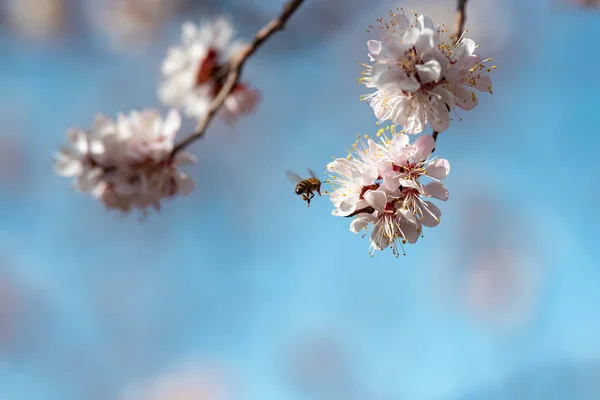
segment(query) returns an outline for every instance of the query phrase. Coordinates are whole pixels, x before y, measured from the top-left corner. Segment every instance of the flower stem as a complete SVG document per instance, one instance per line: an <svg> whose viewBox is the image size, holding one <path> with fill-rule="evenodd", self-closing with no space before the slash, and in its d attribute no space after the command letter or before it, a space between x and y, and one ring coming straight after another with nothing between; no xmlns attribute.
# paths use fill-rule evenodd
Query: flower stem
<svg viewBox="0 0 600 400"><path fill-rule="evenodd" d="M175 146L172 153L173 156L180 151L195 141L203 137L208 127L227 98L233 90L241 75L242 70L247 59L269 38L275 33L283 29L285 24L304 1L305 0L291 0L284 5L280 14L257 32L252 42L237 54L233 56L229 62L230 69L224 84L217 96L213 99L205 116L196 127L196 131Z"/></svg>

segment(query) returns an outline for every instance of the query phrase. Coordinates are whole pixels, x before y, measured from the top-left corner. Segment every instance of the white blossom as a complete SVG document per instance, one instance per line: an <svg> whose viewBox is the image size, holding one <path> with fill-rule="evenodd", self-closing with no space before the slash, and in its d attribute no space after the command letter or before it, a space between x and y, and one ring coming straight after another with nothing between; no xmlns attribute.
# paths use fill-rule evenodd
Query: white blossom
<svg viewBox="0 0 600 400"><path fill-rule="evenodd" d="M487 73L494 67L486 68L483 63L490 60L482 60L474 54L476 46L472 40L464 38L457 40L448 34L447 30L435 25L431 19L423 15L414 14L409 18L402 12L392 13L389 22L380 18L378 27L371 27L380 33L380 40L371 40L367 42L371 64L363 64L365 68L359 81L367 87L377 89L372 93L363 97L371 106L380 122L387 120L402 126L405 133L416 134L423 131L428 122L435 131L442 132L448 128L450 120L450 111L457 106L468 111L477 105L477 100L473 89L491 92L491 81Z"/></svg>
<svg viewBox="0 0 600 400"><path fill-rule="evenodd" d="M190 118L201 119L205 116L212 101L222 88L228 72L228 62L232 55L240 51L245 44L234 39L235 32L230 22L222 17L211 21L206 21L199 27L188 21L184 24L182 30L182 42L180 46L170 48L161 68L162 78L158 93L160 101L167 105L182 109L185 115ZM256 106L260 97L258 92L245 83L238 83L224 103L219 115L226 120L232 121L241 116L250 113Z"/></svg>
<svg viewBox="0 0 600 400"><path fill-rule="evenodd" d="M372 251L391 247L396 256L400 254L399 250L405 243L415 243L422 234L423 226L434 227L440 223L441 211L428 199L435 198L444 201L448 199L448 191L441 182L449 172L449 164L447 160L437 157L431 157L435 142L431 136L422 136L411 144L407 135L395 131L388 127L392 134L389 138L382 128L378 134L382 138L378 141L369 139L365 142L356 143L348 157L335 159L327 167L333 189L330 198L334 206L333 215L345 217L353 217L350 228L353 234L372 227L370 239Z"/></svg>
<svg viewBox="0 0 600 400"><path fill-rule="evenodd" d="M141 112L133 111L128 115L121 115L114 121L101 115L97 116L94 126L87 132L72 129L68 134L69 146L56 155L55 171L61 176L74 178L75 188L81 192L88 193L102 201L107 208L113 208L127 212L133 209L138 209L145 213L150 206L160 210L161 199L179 194L187 195L194 189L193 181L185 174L177 170L178 165L196 162L190 153L179 152L173 157L174 139L181 126L181 118L177 110L171 110L164 120L158 112L147 110Z"/></svg>

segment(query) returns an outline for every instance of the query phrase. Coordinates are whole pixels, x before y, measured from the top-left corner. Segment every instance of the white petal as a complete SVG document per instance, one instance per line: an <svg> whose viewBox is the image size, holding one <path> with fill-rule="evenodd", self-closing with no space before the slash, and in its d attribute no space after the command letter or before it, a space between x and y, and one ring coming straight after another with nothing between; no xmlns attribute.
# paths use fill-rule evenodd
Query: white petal
<svg viewBox="0 0 600 400"><path fill-rule="evenodd" d="M181 126L181 116L179 112L175 109L171 109L168 113L164 121L163 126L163 133L172 143Z"/></svg>
<svg viewBox="0 0 600 400"><path fill-rule="evenodd" d="M440 96L441 101L448 105L452 110L455 106L455 97L453 93L449 90L439 85L434 88L430 91Z"/></svg>
<svg viewBox="0 0 600 400"><path fill-rule="evenodd" d="M480 63L481 59L479 56L475 55L471 55L471 56L464 57L458 62L454 65L460 70L460 69L465 70L469 70L474 67L479 63Z"/></svg>
<svg viewBox="0 0 600 400"><path fill-rule="evenodd" d="M387 191L393 191L398 189L400 185L398 175L398 173L394 171L384 175L383 178L382 188L383 188Z"/></svg>
<svg viewBox="0 0 600 400"><path fill-rule="evenodd" d="M426 200L427 210L423 210L424 217L421 223L425 226L430 227L434 227L438 225L440 221L441 213L440 209L431 202Z"/></svg>
<svg viewBox="0 0 600 400"><path fill-rule="evenodd" d="M410 22L408 18L402 13L397 13L395 16L395 20L396 26L400 29L404 28L408 28L410 26Z"/></svg>
<svg viewBox="0 0 600 400"><path fill-rule="evenodd" d="M68 131L67 136L69 141L74 149L80 154L86 154L88 151L88 141L87 134L79 130L73 129Z"/></svg>
<svg viewBox="0 0 600 400"><path fill-rule="evenodd" d="M403 219L407 221L412 224L417 224L417 219L416 217L409 209L405 208L399 208L396 214L398 218ZM401 201L397 202L401 204Z"/></svg>
<svg viewBox="0 0 600 400"><path fill-rule="evenodd" d="M226 47L230 43L234 36L235 32L231 23L228 19L221 17L213 22L213 45L219 49Z"/></svg>
<svg viewBox="0 0 600 400"><path fill-rule="evenodd" d="M435 179L442 180L447 176L450 170L450 166L449 162L445 159L437 159L433 164L426 169L426 175L427 175Z"/></svg>
<svg viewBox="0 0 600 400"><path fill-rule="evenodd" d="M182 39L184 43L184 44L188 44L189 42L193 41L195 37L197 32L197 28L196 27L192 22L187 21L183 23L182 28Z"/></svg>
<svg viewBox="0 0 600 400"><path fill-rule="evenodd" d="M379 172L376 164L365 166L360 170L362 176L357 181L360 185L365 186L370 185L379 177Z"/></svg>
<svg viewBox="0 0 600 400"><path fill-rule="evenodd" d="M177 47L178 48L169 48L167 52L167 56L163 62L161 66L161 70L162 74L166 75L170 75L185 68L187 64L187 59L186 55L182 49Z"/></svg>
<svg viewBox="0 0 600 400"><path fill-rule="evenodd" d="M370 206L374 208L375 210L382 211L385 207L387 203L387 196L383 191L379 190L369 190L364 194L364 198Z"/></svg>
<svg viewBox="0 0 600 400"><path fill-rule="evenodd" d="M410 138L406 135L400 132L397 132L392 139L391 147L392 145L398 149L400 149L405 147L409 144Z"/></svg>
<svg viewBox="0 0 600 400"><path fill-rule="evenodd" d="M388 247L390 243L390 238L385 234L383 225L376 225L372 233L370 238L371 246L376 250L382 250Z"/></svg>
<svg viewBox="0 0 600 400"><path fill-rule="evenodd" d="M428 120L431 126L435 131L439 132L443 132L449 127L450 117L447 107L445 102L440 101L435 101L429 105L428 110Z"/></svg>
<svg viewBox="0 0 600 400"><path fill-rule="evenodd" d="M102 170L99 168L94 169L86 171L78 177L77 182L77 186L79 191L86 192L90 192L94 190L99 182L99 179L102 174Z"/></svg>
<svg viewBox="0 0 600 400"><path fill-rule="evenodd" d="M492 84L490 76L487 74L481 74L477 80L476 79L476 83L473 87L480 91L483 91L488 92L492 90Z"/></svg>
<svg viewBox="0 0 600 400"><path fill-rule="evenodd" d="M376 64L371 68L372 79L371 81L373 86L382 89L393 89L397 88L399 83L407 78L406 72L400 68L394 65L384 64Z"/></svg>
<svg viewBox="0 0 600 400"><path fill-rule="evenodd" d="M106 182L102 181L95 186L91 192L91 195L96 198L100 198L104 196L108 189L108 185Z"/></svg>
<svg viewBox="0 0 600 400"><path fill-rule="evenodd" d="M435 48L435 35L433 29L426 29L421 32L415 44L415 47L421 56L430 52Z"/></svg>
<svg viewBox="0 0 600 400"><path fill-rule="evenodd" d="M407 46L411 47L415 45L418 39L420 34L420 30L416 28L408 28L404 35L403 34L402 43Z"/></svg>
<svg viewBox="0 0 600 400"><path fill-rule="evenodd" d="M445 201L448 199L449 195L448 191L442 183L438 182L430 182L424 186L424 190L426 194L432 197Z"/></svg>
<svg viewBox="0 0 600 400"><path fill-rule="evenodd" d="M414 144L417 148L415 155L415 160L419 162L426 160L433 150L435 146L435 141L431 135L422 135L416 140Z"/></svg>
<svg viewBox="0 0 600 400"><path fill-rule="evenodd" d="M405 123L403 127L404 132L408 134L417 134L423 131L427 121L427 116L425 108L422 104L421 105L419 101L416 97L409 100L407 100L405 109L406 117Z"/></svg>
<svg viewBox="0 0 600 400"><path fill-rule="evenodd" d="M455 49L453 55L453 60L461 60L463 57L472 56L477 46L473 40L468 38L464 38L458 44Z"/></svg>
<svg viewBox="0 0 600 400"><path fill-rule="evenodd" d="M348 215L352 213L356 210L356 205L360 197L356 194L351 194L353 195L344 196L344 200L340 203L339 208L339 209L341 213L345 213L345 215Z"/></svg>
<svg viewBox="0 0 600 400"><path fill-rule="evenodd" d="M420 64L415 67L417 69L419 77L421 80L421 84L425 84L431 82L436 82L440 79L442 70L440 63L436 60L430 60L424 64Z"/></svg>
<svg viewBox="0 0 600 400"><path fill-rule="evenodd" d="M414 76L407 76L406 78L401 80L397 82L397 87L402 90L411 93L416 91L422 86Z"/></svg>
<svg viewBox="0 0 600 400"><path fill-rule="evenodd" d="M89 146L89 150L91 154L95 156L99 156L104 154L106 150L104 143L101 141L95 139L90 141Z"/></svg>
<svg viewBox="0 0 600 400"><path fill-rule="evenodd" d="M474 92L470 90L459 84L454 85L454 91L456 102L456 106L457 106L464 110L470 110L477 106L478 102L477 98Z"/></svg>
<svg viewBox="0 0 600 400"><path fill-rule="evenodd" d="M421 231L419 223L414 223L403 217L401 217L399 222L400 228L403 234L406 241L411 244L416 243L420 235Z"/></svg>
<svg viewBox="0 0 600 400"><path fill-rule="evenodd" d="M189 195L193 190L195 186L194 181L185 174L180 172L176 175L176 179L178 192L185 196Z"/></svg>
<svg viewBox="0 0 600 400"><path fill-rule="evenodd" d="M253 111L261 100L260 92L247 86L243 86L235 89L225 100L220 116L228 122L232 123L240 116L248 114Z"/></svg>
<svg viewBox="0 0 600 400"><path fill-rule="evenodd" d="M382 43L381 41L373 40L369 40L367 43L368 49L370 53L374 56L375 56L379 55L382 49Z"/></svg>
<svg viewBox="0 0 600 400"><path fill-rule="evenodd" d="M80 175L83 171L83 167L80 161L68 158L61 154L57 159L55 165L55 170L58 175L65 177L74 177Z"/></svg>
<svg viewBox="0 0 600 400"><path fill-rule="evenodd" d="M419 184L412 179L408 179L400 178L398 181L399 185L403 187L404 188L410 188L418 190L420 190L420 188Z"/></svg>
<svg viewBox="0 0 600 400"><path fill-rule="evenodd" d="M376 218L370 214L362 213L364 214L359 214L351 223L350 227L350 231L355 234L360 232L362 230L367 228L368 224L373 222L377 219Z"/></svg>
<svg viewBox="0 0 600 400"><path fill-rule="evenodd" d="M419 27L421 30L428 29L434 30L435 26L432 20L428 17L424 15L419 15L418 19L417 19Z"/></svg>

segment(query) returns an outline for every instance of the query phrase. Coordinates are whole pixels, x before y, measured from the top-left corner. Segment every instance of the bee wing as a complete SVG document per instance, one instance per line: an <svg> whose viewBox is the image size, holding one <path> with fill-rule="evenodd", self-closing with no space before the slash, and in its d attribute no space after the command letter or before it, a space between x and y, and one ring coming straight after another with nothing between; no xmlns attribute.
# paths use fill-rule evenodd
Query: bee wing
<svg viewBox="0 0 600 400"><path fill-rule="evenodd" d="M308 170L311 177L316 178L314 179L319 179L314 171L309 168Z"/></svg>
<svg viewBox="0 0 600 400"><path fill-rule="evenodd" d="M302 181L302 179L300 176L293 172L289 170L287 170L286 173L287 177L292 181L296 183Z"/></svg>

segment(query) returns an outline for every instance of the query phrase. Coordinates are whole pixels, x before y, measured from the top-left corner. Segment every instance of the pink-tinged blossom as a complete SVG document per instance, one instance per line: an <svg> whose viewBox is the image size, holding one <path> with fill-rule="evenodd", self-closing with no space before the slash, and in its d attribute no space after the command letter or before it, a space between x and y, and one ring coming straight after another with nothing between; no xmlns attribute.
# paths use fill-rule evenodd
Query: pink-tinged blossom
<svg viewBox="0 0 600 400"><path fill-rule="evenodd" d="M431 136L427 135L420 136L413 145L406 143L402 135L397 135L391 140L389 158L392 168L383 178L383 186L390 190L394 190L398 188L401 192L401 208L408 211L405 217L417 226L418 230L422 231L422 225L435 228L439 223L441 212L432 202L424 199L436 198L445 202L448 198L448 191L441 181L448 175L450 168L449 162L445 159L435 157L430 159L430 155L434 148L435 142ZM421 179L427 177L429 181L424 184ZM396 146L394 142L401 142Z"/></svg>
<svg viewBox="0 0 600 400"><path fill-rule="evenodd" d="M226 99L220 111L220 115L225 121L234 122L239 116L248 114L253 111L261 100L260 92L244 84L238 84Z"/></svg>
<svg viewBox="0 0 600 400"><path fill-rule="evenodd" d="M424 15L415 14L409 17L402 12L392 13L389 22L380 18L378 27L371 27L380 34L380 40L369 40L367 44L371 64L363 64L365 68L359 82L376 91L363 97L372 107L377 118L382 122L388 120L403 127L403 133L416 134L422 132L428 122L435 131L442 132L448 128L450 120L450 111L457 106L468 111L477 105L477 100L473 89L491 92L491 81L487 73L494 67L486 68L483 63L490 60L482 60L474 54L475 44L471 39L461 39L455 44L456 38L449 35L446 30L434 25L433 21Z"/></svg>
<svg viewBox="0 0 600 400"><path fill-rule="evenodd" d="M188 176L177 169L178 165L196 162L190 153L179 152L173 157L174 139L181 126L181 118L177 110L171 110L164 120L157 112L147 110L141 112L133 111L128 115L121 115L114 121L101 115L97 116L94 126L87 132L72 129L68 134L69 145L56 155L55 170L61 176L73 178L77 190L90 194L104 203L107 208L119 209L125 212L138 209L144 213L152 206L159 211L161 199L181 194L186 195L193 191L194 183Z"/></svg>
<svg viewBox="0 0 600 400"><path fill-rule="evenodd" d="M160 99L164 104L181 109L186 116L200 120L205 116L211 103L222 88L228 73L228 62L232 56L241 50L245 44L234 39L235 32L230 22L222 17L211 21L206 21L199 27L190 22L184 24L182 30L182 42L180 46L170 48L161 68L162 78L158 93ZM232 121L253 111L260 99L259 93L247 84L239 82L234 88L232 92L225 101L220 111L220 116L227 121Z"/></svg>
<svg viewBox="0 0 600 400"><path fill-rule="evenodd" d="M431 136L422 136L411 144L407 135L395 132L392 127L392 137L382 136L380 141L369 139L365 142L355 144L347 158L338 158L327 165L333 190L329 196L334 206L333 215L353 218L350 229L354 234L372 228L370 239L372 251L390 247L397 256L405 243L415 243L422 234L423 226L434 227L440 223L441 211L429 199L435 198L444 201L448 199L448 191L441 182L449 172L449 164L447 160L437 157L430 157L435 143ZM378 134L385 133L383 129Z"/></svg>
<svg viewBox="0 0 600 400"><path fill-rule="evenodd" d="M191 367L172 372L159 377L151 382L127 389L119 398L119 400L226 400L231 398L230 394L224 385L222 376L218 371L205 368Z"/></svg>

